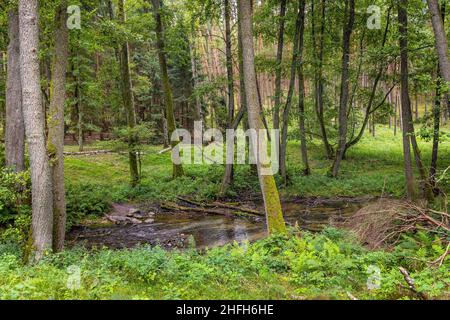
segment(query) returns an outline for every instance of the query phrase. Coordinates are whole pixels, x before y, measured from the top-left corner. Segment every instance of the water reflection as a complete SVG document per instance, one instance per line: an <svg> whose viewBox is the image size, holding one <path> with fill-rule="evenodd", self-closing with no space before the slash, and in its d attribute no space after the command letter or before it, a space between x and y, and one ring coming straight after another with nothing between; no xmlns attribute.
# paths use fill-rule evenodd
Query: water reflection
<svg viewBox="0 0 450 320"><path fill-rule="evenodd" d="M161 245L167 248L174 247L189 247L189 238L193 238L196 247L200 248L220 246L234 241L241 242L247 240L252 241L260 239L266 236L266 230L265 221L256 222L241 218L209 215L199 215L161 214L155 216L154 222L132 225L103 228L82 228L72 231L69 235L69 244L82 243L89 247L99 247L106 246L112 248L132 247L141 244ZM348 216L359 209L364 203L344 202L323 205L292 203L285 203L283 207L285 218L288 224L293 225L297 224L302 229L313 231L317 231L328 225L335 225L340 223Z"/></svg>

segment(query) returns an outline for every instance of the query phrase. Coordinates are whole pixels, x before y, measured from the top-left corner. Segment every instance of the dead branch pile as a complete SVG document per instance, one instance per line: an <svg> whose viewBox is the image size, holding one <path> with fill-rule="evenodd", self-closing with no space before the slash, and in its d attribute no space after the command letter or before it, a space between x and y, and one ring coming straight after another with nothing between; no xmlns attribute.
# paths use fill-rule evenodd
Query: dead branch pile
<svg viewBox="0 0 450 320"><path fill-rule="evenodd" d="M381 199L377 202L369 205L359 210L352 216L346 220L345 226L354 231L361 242L373 249L382 247L395 245L405 233L412 232L416 232L420 230L430 231L442 237L444 242L450 232L450 215L446 212L433 210L408 201Z"/></svg>

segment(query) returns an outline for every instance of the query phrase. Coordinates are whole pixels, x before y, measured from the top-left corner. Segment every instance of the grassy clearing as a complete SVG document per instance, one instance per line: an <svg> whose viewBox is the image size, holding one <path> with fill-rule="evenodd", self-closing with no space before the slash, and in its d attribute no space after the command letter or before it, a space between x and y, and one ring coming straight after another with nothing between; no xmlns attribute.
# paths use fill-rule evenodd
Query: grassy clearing
<svg viewBox="0 0 450 320"><path fill-rule="evenodd" d="M293 140L288 146L288 170L292 183L280 191L284 197L303 197L320 196L324 197L347 196L376 195L386 194L401 198L404 194L403 155L402 157L401 135L394 136L388 128L379 127L376 138L366 135L360 143L352 148L343 162L340 176L337 180L327 176L331 162L324 157L322 147L319 141L312 141L308 147L311 160L312 175L307 177L300 175L301 167L299 143ZM142 185L132 191L128 186L128 164L126 155L68 156L66 160L66 179L68 185L90 184L101 187L109 198L120 201L129 199L154 201L174 198L178 195L192 194L201 199L214 198L218 192L223 174L223 165L185 165L186 176L172 181L172 169L169 153L159 154L160 146L147 146L142 161ZM258 181L247 165L237 165L236 170L236 181L229 195L235 196L248 191L258 192ZM440 145L439 169L441 173L450 163L450 137L444 137ZM430 164L431 142L419 141L425 164ZM89 146L91 149L104 148L103 144ZM73 152L74 147L67 147Z"/></svg>

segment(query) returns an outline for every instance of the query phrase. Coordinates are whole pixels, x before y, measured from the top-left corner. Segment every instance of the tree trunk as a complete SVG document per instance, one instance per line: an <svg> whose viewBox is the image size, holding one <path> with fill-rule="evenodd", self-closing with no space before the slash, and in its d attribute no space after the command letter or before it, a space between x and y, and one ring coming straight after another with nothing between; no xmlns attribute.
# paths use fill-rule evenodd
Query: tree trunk
<svg viewBox="0 0 450 320"><path fill-rule="evenodd" d="M450 81L450 63L448 55L448 45L442 16L439 7L438 0L427 0L429 8L431 15L432 24L435 36L435 45L439 60L440 71L442 76L446 83L444 88L448 88ZM450 103L449 94L447 93L446 96L448 113L450 114ZM444 91L448 92L448 90Z"/></svg>
<svg viewBox="0 0 450 320"><path fill-rule="evenodd" d="M256 78L254 60L252 13L251 0L239 0L239 8L241 16L241 20L243 51L243 69L246 87L245 91L246 95L247 108L250 128L256 131L256 142L253 147L256 158L259 180L265 206L267 228L269 234L286 232L286 228L282 212L280 200L271 165L264 164L259 154L267 154L267 150L265 149L267 137L261 130L263 126L259 109L256 85Z"/></svg>
<svg viewBox="0 0 450 320"><path fill-rule="evenodd" d="M325 0L321 0L321 26L319 36L319 43L317 48L315 18L314 1L311 2L311 16L312 14L311 23L311 33L313 45L314 67L314 85L315 109L318 120L321 133L321 138L323 142L325 150L325 153L328 159L333 159L333 149L329 142L327 135L327 132L324 119L324 111L323 88L323 65L324 45L325 23L325 12L326 4Z"/></svg>
<svg viewBox="0 0 450 320"><path fill-rule="evenodd" d="M398 106L399 102L398 95L396 92L395 96L394 113L394 136L396 136L397 132L397 127L398 123L397 116Z"/></svg>
<svg viewBox="0 0 450 320"><path fill-rule="evenodd" d="M18 172L25 170L25 157L24 153L25 145L25 129L22 106L22 92L20 74L20 59L19 36L19 18L16 9L11 9L8 16L8 32L9 38L7 67L6 94L6 114L5 137L5 150L6 166Z"/></svg>
<svg viewBox="0 0 450 320"><path fill-rule="evenodd" d="M375 101L378 86L382 76L385 68L384 63L380 63L378 69L377 74L373 83L367 106L365 111L365 115L359 132L357 136L346 143L343 158L345 158L345 155L349 148L355 145L360 141L364 134L366 128L368 124L370 115L373 115L373 113L377 107L373 110L373 105ZM387 38L389 30L391 13L391 8L389 8L386 22L386 26L384 32L381 48L383 50L387 41ZM385 98L382 102L383 104L387 97L387 96ZM374 128L372 128L372 133L374 133ZM392 91L393 87L389 90ZM390 98L390 91L389 95Z"/></svg>
<svg viewBox="0 0 450 320"><path fill-rule="evenodd" d="M199 84L198 81L197 66L196 59L195 48L194 44L190 43L189 45L190 47L191 65L193 81L194 88L197 88ZM197 121L201 121L202 119L202 112L201 103L199 98L197 94L195 97L195 106L194 110L195 110L194 120Z"/></svg>
<svg viewBox="0 0 450 320"><path fill-rule="evenodd" d="M418 101L417 92L415 94L414 100L415 98L415 120L417 121L419 117L418 105Z"/></svg>
<svg viewBox="0 0 450 320"><path fill-rule="evenodd" d="M346 22L343 33L343 48L342 65L341 86L339 110L339 122L338 145L334 162L332 169L332 176L337 177L339 171L340 163L342 160L345 152L347 139L347 127L348 123L347 119L349 92L349 76L350 54L350 48L351 34L352 34L355 17L355 0L346 0Z"/></svg>
<svg viewBox="0 0 450 320"><path fill-rule="evenodd" d="M283 113L280 153L280 170L285 186L287 183L286 153L287 151L287 137L289 121L289 116L291 105L292 96L295 88L295 80L298 67L302 63L303 57L302 58L303 49L304 27L305 5L305 0L299 0L298 7L298 12L296 22L296 27L293 42L293 54L291 66L290 82L286 102Z"/></svg>
<svg viewBox="0 0 450 320"><path fill-rule="evenodd" d="M282 63L284 40L285 19L286 9L286 0L281 0L280 3L279 21L278 38L277 53L276 57L275 84L274 111L273 109L273 129L280 129L280 116L279 114L281 102L281 89L282 67Z"/></svg>
<svg viewBox="0 0 450 320"><path fill-rule="evenodd" d="M401 0L399 7L399 20L401 60L403 69L402 70L401 78L402 84L402 110L405 105L406 109L405 117L402 117L403 121L403 127L406 127L412 147L416 164L420 177L421 196L431 201L433 197L432 189L428 182L429 175L422 161L420 152L415 133L411 108L411 104L409 95L408 80L409 73L408 66L408 28L407 5L408 0ZM404 105L404 99L408 103ZM400 24L400 15L402 20Z"/></svg>
<svg viewBox="0 0 450 320"><path fill-rule="evenodd" d="M42 106L38 52L39 42L38 0L19 0L19 20L20 30L19 34L20 44L20 70L22 87L23 107L24 117L30 160L32 188L32 223L33 255L32 259L39 260L44 254L46 250L51 250L52 243L53 210L52 187L51 172L47 152L44 125L45 120Z"/></svg>
<svg viewBox="0 0 450 320"><path fill-rule="evenodd" d="M163 113L162 121L163 129L163 134L164 138L163 140L164 148L165 148L169 147L170 143L168 130L167 119L164 112Z"/></svg>
<svg viewBox="0 0 450 320"><path fill-rule="evenodd" d="M404 165L407 196L409 200L414 200L416 196L415 190L411 157L411 151L410 136L407 123L411 117L411 112L408 81L408 34L407 25L408 21L407 16L407 0L399 0L398 7L399 42L400 43L401 83L401 117L403 125L402 127L403 143Z"/></svg>
<svg viewBox="0 0 450 320"><path fill-rule="evenodd" d="M174 153L179 143L179 140L176 134L176 126L174 114L172 89L169 80L167 64L165 53L164 32L160 10L160 0L152 0L152 4L156 23L157 47L161 78L165 101L166 109L166 114L168 130L171 137L171 146ZM176 178L184 175L183 167L181 163L175 163L173 160L173 177Z"/></svg>
<svg viewBox="0 0 450 320"><path fill-rule="evenodd" d="M81 87L81 74L79 65L76 67L78 68L77 73L75 76L76 85L75 83L75 93L76 103L74 107L74 111L76 112L76 116L77 126L76 125L77 133L77 138L78 148L81 153L84 149L84 143L83 120L82 100ZM72 65L72 71L75 71L75 65ZM78 48L77 50L77 57L78 55Z"/></svg>
<svg viewBox="0 0 450 320"><path fill-rule="evenodd" d="M66 74L68 62L68 31L66 26L67 16L67 3L63 0L57 10L55 20L56 24L54 58L52 66L51 79L51 89L50 98L48 144L52 174L53 190L53 250L56 252L62 251L64 246L66 223L66 206L65 195L64 172L64 124L65 92Z"/></svg>
<svg viewBox="0 0 450 320"><path fill-rule="evenodd" d="M431 161L429 175L430 184L434 189L436 184L436 179L435 175L436 175L438 156L439 140L440 122L441 110L441 79L439 76L439 65L438 68L436 83L435 96L434 105L432 110L434 123L433 124L433 139Z"/></svg>
<svg viewBox="0 0 450 320"><path fill-rule="evenodd" d="M224 9L225 31L226 59L227 78L228 94L228 105L227 128L232 130L232 126L234 118L234 93L233 70L232 49L231 28L230 24L231 16L231 11L230 0L224 0ZM226 141L226 159L225 172L220 192L221 195L224 195L228 187L232 184L233 180L233 171L234 149L234 139L229 139L233 141Z"/></svg>
<svg viewBox="0 0 450 320"><path fill-rule="evenodd" d="M298 109L299 107L299 125L301 149L301 154L304 168L303 169L303 174L307 176L308 174L309 176L311 172L309 164L308 157L306 138L305 117L305 86L304 82L303 61L303 53L301 49L299 52L301 59L299 62L298 69L299 94ZM304 46L300 43L300 48Z"/></svg>
<svg viewBox="0 0 450 320"><path fill-rule="evenodd" d="M126 41L121 45L120 54L121 78L121 84L124 107L126 112L128 129L131 130L128 137L129 151L129 161L131 180L131 184L134 188L138 184L140 179L139 175L137 153L137 145L138 143L136 135L133 131L136 126L136 117L132 86L129 63L129 49L128 42ZM119 20L121 24L125 24L126 20L124 5L124 0L119 0L118 4L119 12Z"/></svg>

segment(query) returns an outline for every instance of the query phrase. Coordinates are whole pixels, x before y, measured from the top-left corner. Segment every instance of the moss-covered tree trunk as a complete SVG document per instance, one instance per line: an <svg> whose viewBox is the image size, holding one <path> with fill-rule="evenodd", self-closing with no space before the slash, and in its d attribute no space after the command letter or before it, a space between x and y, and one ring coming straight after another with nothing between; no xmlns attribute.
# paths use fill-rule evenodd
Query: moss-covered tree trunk
<svg viewBox="0 0 450 320"><path fill-rule="evenodd" d="M267 138L266 134L260 130L264 128L262 121L258 104L254 58L253 36L252 15L251 1L247 0L239 0L239 7L241 20L243 52L243 68L245 83L245 92L250 130L251 129L255 130L256 136L256 143L253 147L257 162L257 166L260 185L263 196L265 207L268 234L286 232L286 228L282 212L278 191L272 171L271 166L264 163L259 155L268 152L265 149Z"/></svg>
<svg viewBox="0 0 450 320"><path fill-rule="evenodd" d="M132 86L129 63L129 49L128 42L124 41L121 46L120 51L121 86L122 90L123 102L127 117L127 124L130 132L128 137L129 151L129 162L131 181L131 186L135 186L140 182L137 155L137 142L136 133L133 131L136 126L136 117ZM119 0L118 4L119 13L118 18L121 23L125 25L126 19L124 5L124 0Z"/></svg>
<svg viewBox="0 0 450 320"><path fill-rule="evenodd" d="M48 126L48 147L50 154L50 160L52 173L53 191L53 250L57 252L61 251L64 247L66 223L66 206L65 195L64 172L64 124L65 92L66 74L68 62L68 32L66 24L67 16L67 5L65 0L62 0L56 12L55 23L55 39L54 58L52 66L51 77L50 104Z"/></svg>
<svg viewBox="0 0 450 320"><path fill-rule="evenodd" d="M175 151L179 142L176 132L176 126L174 113L172 89L169 80L167 64L165 53L164 35L164 31L161 14L160 0L152 0L152 3L155 20L155 25L157 40L157 47L160 69L163 92L164 92L164 97L166 108L166 116L168 129L171 140L171 146L174 151L172 152L179 152ZM173 177L176 178L184 175L182 164L175 161L173 161ZM177 155L172 155L172 157L177 157Z"/></svg>

